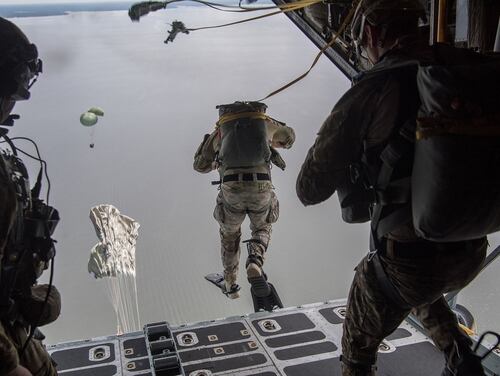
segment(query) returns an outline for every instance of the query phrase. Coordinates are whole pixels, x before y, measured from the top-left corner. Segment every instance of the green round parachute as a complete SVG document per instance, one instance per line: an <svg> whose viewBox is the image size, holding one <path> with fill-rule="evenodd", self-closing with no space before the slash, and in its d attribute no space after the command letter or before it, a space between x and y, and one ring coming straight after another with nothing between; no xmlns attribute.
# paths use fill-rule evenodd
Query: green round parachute
<svg viewBox="0 0 500 376"><path fill-rule="evenodd" d="M89 127L94 125L97 123L98 119L97 115L91 112L84 112L80 117L80 123L85 126Z"/></svg>
<svg viewBox="0 0 500 376"><path fill-rule="evenodd" d="M91 108L86 112L92 113L98 116L104 116L104 112L101 108L97 107L93 107Z"/></svg>

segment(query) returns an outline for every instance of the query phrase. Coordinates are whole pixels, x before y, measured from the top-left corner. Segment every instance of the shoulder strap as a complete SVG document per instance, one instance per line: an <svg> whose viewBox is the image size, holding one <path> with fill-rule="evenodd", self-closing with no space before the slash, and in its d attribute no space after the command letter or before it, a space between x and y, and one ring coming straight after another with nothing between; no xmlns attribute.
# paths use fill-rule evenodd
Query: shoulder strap
<svg viewBox="0 0 500 376"><path fill-rule="evenodd" d="M393 180L393 174L396 167L402 158L413 151L415 128L415 124L411 121L407 121L400 129L384 149L380 156L382 163L376 184L373 188L376 201L372 211L371 228L372 235L371 238L370 250L375 252L379 247L380 239L399 225L408 221L411 217L411 203L410 199L411 189L411 175L397 180ZM388 204L403 205L389 212L385 210Z"/></svg>

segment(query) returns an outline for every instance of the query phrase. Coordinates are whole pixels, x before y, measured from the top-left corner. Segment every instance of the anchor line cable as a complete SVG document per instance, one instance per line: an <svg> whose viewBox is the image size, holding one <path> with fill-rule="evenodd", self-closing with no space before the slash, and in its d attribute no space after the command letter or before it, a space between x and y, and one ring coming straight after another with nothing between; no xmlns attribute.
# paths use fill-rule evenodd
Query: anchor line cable
<svg viewBox="0 0 500 376"><path fill-rule="evenodd" d="M185 30L189 32L201 30L212 29L230 26L243 23L265 18L279 14L297 10L322 2L322 0L306 0L298 2L292 4L288 4L279 7L280 9L274 12L268 13L261 15L245 19L224 24L210 26L206 26L195 28L186 28Z"/></svg>

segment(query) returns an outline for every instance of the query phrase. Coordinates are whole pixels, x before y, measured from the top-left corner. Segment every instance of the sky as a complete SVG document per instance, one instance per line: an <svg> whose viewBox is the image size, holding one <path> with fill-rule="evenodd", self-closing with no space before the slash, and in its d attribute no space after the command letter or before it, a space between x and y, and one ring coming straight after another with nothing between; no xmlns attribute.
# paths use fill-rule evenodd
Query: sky
<svg viewBox="0 0 500 376"><path fill-rule="evenodd" d="M165 320L177 324L242 314L252 312L252 302L244 276L240 276L241 298L231 302L204 279L203 275L220 270L218 225L212 216L218 189L209 183L218 178L216 173L201 176L192 169L193 155L204 134L210 133L217 118L216 104L261 98L306 71L318 51L311 42L282 15L230 28L200 31L178 36L173 44L163 44L169 23L178 18L191 28L235 20L238 15L215 12L209 9L180 7L150 15L137 23L131 23L125 12L74 13L63 16L14 19L36 45L44 62L44 72L32 90L32 99L15 107L22 116L10 136L29 136L36 140L46 161L52 184L51 204L58 208L62 219L56 231L57 249L55 284L63 295L63 310L59 320L43 329L49 343L116 334L116 320L102 281L93 279L87 272L88 252L98 241L88 216L91 206L108 202L140 223L137 251L137 284L142 324ZM341 221L337 196L317 206L304 208L295 195L295 181L302 162L322 122L351 83L324 57L307 78L286 91L266 101L269 114L295 128L297 140L293 148L282 153L287 163L287 170L272 169L273 181L280 204L280 218L274 226L265 269L287 307L345 297L357 263L368 250L368 225L347 225ZM461 299L478 317L483 329L495 329L499 298L498 283L499 267L498 262L466 289ZM79 115L92 106L103 107L105 114L92 131L79 125ZM28 162L31 176L36 176L38 165ZM242 240L249 237L248 222L244 222ZM500 235L490 239L492 245L500 244Z"/></svg>

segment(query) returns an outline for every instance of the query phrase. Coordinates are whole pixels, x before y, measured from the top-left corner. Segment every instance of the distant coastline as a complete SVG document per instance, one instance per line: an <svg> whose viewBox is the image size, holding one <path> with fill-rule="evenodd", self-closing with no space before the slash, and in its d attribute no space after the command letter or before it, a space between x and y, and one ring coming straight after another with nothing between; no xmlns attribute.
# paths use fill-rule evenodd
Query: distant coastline
<svg viewBox="0 0 500 376"><path fill-rule="evenodd" d="M36 4L10 5L0 5L0 17L8 18L23 17L40 17L65 15L71 12L92 12L129 10L130 6L141 0L130 0L126 1L114 2L78 3ZM201 4L187 1L182 3L182 6L202 6ZM260 0L259 3L263 5L272 4L271 0ZM219 0L220 3L231 3L235 4L236 0L231 1L225 0ZM170 8L178 7L180 3L169 4Z"/></svg>
<svg viewBox="0 0 500 376"><path fill-rule="evenodd" d="M122 2L96 3L72 3L50 4L37 4L15 5L0 5L0 16L5 18L24 17L40 17L49 16L64 15L70 12L101 11L107 11L128 10L131 5L137 1L124 1Z"/></svg>

